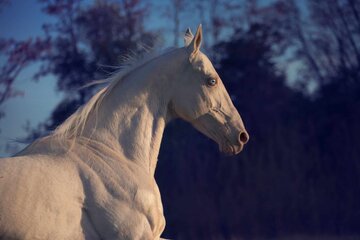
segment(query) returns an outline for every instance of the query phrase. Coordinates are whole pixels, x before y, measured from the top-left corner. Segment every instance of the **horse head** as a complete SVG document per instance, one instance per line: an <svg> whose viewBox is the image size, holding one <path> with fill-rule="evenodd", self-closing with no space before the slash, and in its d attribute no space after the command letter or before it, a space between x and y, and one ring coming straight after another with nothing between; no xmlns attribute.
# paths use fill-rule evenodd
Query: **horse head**
<svg viewBox="0 0 360 240"><path fill-rule="evenodd" d="M244 145L248 142L249 136L245 128L242 120L238 112L234 106L228 93L220 77L214 68L208 57L200 51L202 40L202 28L200 24L194 37L189 28L185 35L185 45L182 49L185 60L182 68L181 76L176 82L175 89L172 100L172 106L173 110L177 116L189 122L198 130L213 140L218 143L220 151L230 155L237 154L242 150Z"/></svg>

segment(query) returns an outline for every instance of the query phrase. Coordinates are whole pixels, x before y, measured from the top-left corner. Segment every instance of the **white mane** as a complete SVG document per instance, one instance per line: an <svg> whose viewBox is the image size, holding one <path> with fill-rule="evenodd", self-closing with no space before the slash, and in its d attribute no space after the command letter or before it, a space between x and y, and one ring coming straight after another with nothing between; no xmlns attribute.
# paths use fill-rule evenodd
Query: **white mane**
<svg viewBox="0 0 360 240"><path fill-rule="evenodd" d="M52 136L56 137L59 139L64 140L69 139L76 140L77 137L81 135L85 127L87 121L91 112L93 111L97 112L97 110L100 106L104 98L118 85L122 83L126 76L135 70L142 66L159 57L176 49L177 48L168 48L163 51L157 52L153 51L148 53L143 56L138 56L134 54L131 56L126 56L126 60L121 68L119 67L120 70L112 74L109 78L91 83L86 86L88 86L100 83L108 83L108 85L95 94L88 102L81 107L60 125L56 128L52 134Z"/></svg>

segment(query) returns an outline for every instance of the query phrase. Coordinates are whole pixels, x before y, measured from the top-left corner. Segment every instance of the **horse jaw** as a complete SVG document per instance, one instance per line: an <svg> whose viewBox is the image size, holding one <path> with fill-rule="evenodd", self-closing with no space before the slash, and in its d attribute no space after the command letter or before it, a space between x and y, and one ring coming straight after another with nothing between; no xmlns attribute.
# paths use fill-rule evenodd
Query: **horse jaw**
<svg viewBox="0 0 360 240"><path fill-rule="evenodd" d="M209 112L190 122L195 128L206 136L211 139L218 144L219 151L229 156L239 154L243 150L244 144L240 142L236 136L240 135L243 131L241 127L238 127L232 123L225 122L225 120L220 117L215 111L211 110Z"/></svg>

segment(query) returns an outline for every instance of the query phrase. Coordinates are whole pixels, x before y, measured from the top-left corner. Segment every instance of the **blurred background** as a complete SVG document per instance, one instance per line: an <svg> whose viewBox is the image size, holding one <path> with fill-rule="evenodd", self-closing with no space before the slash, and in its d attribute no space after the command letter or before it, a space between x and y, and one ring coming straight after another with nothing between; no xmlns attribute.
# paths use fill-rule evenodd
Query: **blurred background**
<svg viewBox="0 0 360 240"><path fill-rule="evenodd" d="M40 0L36 1L0 0L0 156L8 156L23 148L25 144L51 131L89 98L99 87L80 88L91 81L107 77L129 56L140 55L149 50L183 45L183 33L187 27L192 27L194 33L199 22L203 24L204 36L203 50L213 62L243 119L251 138L244 151L239 156L225 157L219 153L216 145L184 122L175 121L167 127L161 149L156 176L162 195L167 224L163 237L175 239L360 239L360 101L360 1L354 0L178 0Z"/></svg>

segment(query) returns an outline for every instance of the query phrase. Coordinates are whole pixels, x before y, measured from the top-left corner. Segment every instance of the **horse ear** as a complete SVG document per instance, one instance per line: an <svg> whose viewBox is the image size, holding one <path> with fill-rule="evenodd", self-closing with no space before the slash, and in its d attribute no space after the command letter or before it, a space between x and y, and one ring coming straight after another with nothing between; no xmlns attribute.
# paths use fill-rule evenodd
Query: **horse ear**
<svg viewBox="0 0 360 240"><path fill-rule="evenodd" d="M197 29L196 33L188 47L191 53L191 55L193 55L197 54L200 50L201 45L202 41L202 25L200 24Z"/></svg>
<svg viewBox="0 0 360 240"><path fill-rule="evenodd" d="M185 31L184 42L185 47L189 46L194 37L192 33L190 28L187 28L186 33Z"/></svg>

